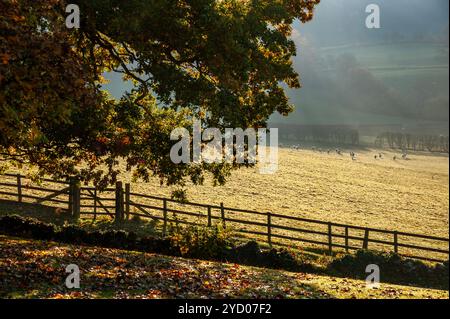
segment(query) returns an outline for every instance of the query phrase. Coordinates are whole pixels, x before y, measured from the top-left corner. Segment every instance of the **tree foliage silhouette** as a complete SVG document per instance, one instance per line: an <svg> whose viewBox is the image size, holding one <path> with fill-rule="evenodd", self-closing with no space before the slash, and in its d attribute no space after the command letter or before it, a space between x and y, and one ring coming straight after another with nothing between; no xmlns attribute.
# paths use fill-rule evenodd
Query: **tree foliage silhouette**
<svg viewBox="0 0 450 319"><path fill-rule="evenodd" d="M189 178L195 183L203 183L205 173L212 173L215 183L224 183L234 166L226 164L204 164L176 165L170 161L170 133L176 126L190 128L194 117L201 118L206 127L266 127L269 116L275 112L286 115L293 110L282 87L300 88L299 76L292 67L292 58L296 53L296 47L291 38L292 24L296 19L306 22L313 18L313 9L319 0L127 0L89 0L69 1L79 6L81 14L81 28L66 29L66 0L0 0L0 153L3 163L36 165L40 174L51 174L57 177L77 176L83 181L92 181L101 186L115 181L119 171L119 160L125 157L128 170L133 170L136 176L145 179L153 175L161 178L161 183L183 185ZM133 84L133 88L118 100L112 98L102 87L106 72L123 73L123 80Z"/></svg>

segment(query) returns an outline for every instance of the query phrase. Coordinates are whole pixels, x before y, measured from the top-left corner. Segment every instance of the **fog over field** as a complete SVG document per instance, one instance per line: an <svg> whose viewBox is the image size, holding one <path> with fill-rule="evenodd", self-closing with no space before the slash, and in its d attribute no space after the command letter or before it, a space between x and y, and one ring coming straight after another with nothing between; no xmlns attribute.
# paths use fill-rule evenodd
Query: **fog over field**
<svg viewBox="0 0 450 319"><path fill-rule="evenodd" d="M395 124L411 128L421 126L425 131L431 127L437 134L448 134L449 104L449 50L448 1L444 0L421 1L417 0L334 0L324 1L317 7L313 21L304 25L296 24L294 38L298 48L298 55L295 61L296 70L300 72L303 88L299 90L289 90L289 95L296 108L295 113L286 118L275 115L271 121L295 124L345 124L350 125L379 124ZM369 3L377 3L381 10L381 29L367 29L364 24L368 14L364 11Z"/></svg>

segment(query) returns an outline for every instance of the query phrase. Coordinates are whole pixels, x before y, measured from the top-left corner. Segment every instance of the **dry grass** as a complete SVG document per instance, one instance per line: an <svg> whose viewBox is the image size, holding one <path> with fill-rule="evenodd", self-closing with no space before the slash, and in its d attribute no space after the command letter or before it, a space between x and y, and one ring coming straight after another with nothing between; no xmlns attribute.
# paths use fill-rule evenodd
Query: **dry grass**
<svg viewBox="0 0 450 319"><path fill-rule="evenodd" d="M243 169L234 173L224 187L214 187L208 182L203 186L188 186L189 201L218 205L222 202L227 206L286 215L347 224L445 237L449 237L449 187L448 156L424 154L410 154L408 160L402 160L400 154L382 150L383 159L374 159L379 150L370 150L358 151L357 161L352 161L348 152L341 156L334 152L330 154L304 150L280 149L279 170L275 175L260 175L257 169ZM174 188L159 185L159 181L155 179L148 183L137 182L132 184L132 192L169 197ZM274 223L305 228L318 228L313 225L304 225L273 219ZM234 214L230 216L235 218L265 221L264 217L256 218L250 215ZM406 243L421 244L429 247L432 243L418 239ZM119 177L125 182L132 182L131 173ZM147 201L146 203L161 206L161 203ZM251 229L264 232L259 226ZM277 234L287 234L278 229ZM401 252L415 253L405 249ZM401 158L394 161L393 155ZM406 239L399 238L403 243ZM388 250L393 247L383 247ZM350 234L358 236L363 234Z"/></svg>
<svg viewBox="0 0 450 319"><path fill-rule="evenodd" d="M210 183L197 187L188 187L190 201L219 205L223 201L227 207L236 207L253 210L347 224L445 237L449 237L449 189L448 156L424 154L414 154L409 156L409 160L402 160L400 154L382 150L383 159L375 159L374 155L381 151L375 150L358 151L357 161L352 161L347 151L344 155L321 153L308 150L298 150L281 149L280 154L279 171L274 175L261 175L257 169L244 169L235 173L224 187L211 187ZM132 188L137 192L168 197L173 189L159 186L156 180L151 184L140 183L134 184ZM317 228L317 226L282 221L274 219L274 223L305 228ZM424 240L408 241L403 238L399 238L402 242L432 246L436 243ZM259 220L252 215L235 214L232 218ZM417 252L404 249L405 253L417 254ZM131 176L124 176L125 180L131 181ZM264 229L255 227L255 230L264 232ZM283 231L276 231L280 234L287 234ZM262 216L259 221L266 222ZM395 155L400 159L392 160ZM360 232L354 236L363 236ZM319 240L324 241L323 235Z"/></svg>

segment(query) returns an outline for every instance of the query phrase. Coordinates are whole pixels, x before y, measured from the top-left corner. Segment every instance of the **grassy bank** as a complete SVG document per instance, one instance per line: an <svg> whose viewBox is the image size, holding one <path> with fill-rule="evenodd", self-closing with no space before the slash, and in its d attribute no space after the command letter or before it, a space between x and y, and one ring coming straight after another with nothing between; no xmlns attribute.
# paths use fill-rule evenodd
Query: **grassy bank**
<svg viewBox="0 0 450 319"><path fill-rule="evenodd" d="M187 259L113 249L67 245L43 241L18 239L13 237L0 236L0 267L6 270L0 279L2 289L0 297L5 298L190 298L449 298L448 292L438 290L424 289L405 286L382 284L379 289L368 289L364 281L345 278L336 278L325 276L265 269L230 264ZM81 288L77 290L68 290L64 284L66 276L65 267L74 263L79 266L81 273Z"/></svg>

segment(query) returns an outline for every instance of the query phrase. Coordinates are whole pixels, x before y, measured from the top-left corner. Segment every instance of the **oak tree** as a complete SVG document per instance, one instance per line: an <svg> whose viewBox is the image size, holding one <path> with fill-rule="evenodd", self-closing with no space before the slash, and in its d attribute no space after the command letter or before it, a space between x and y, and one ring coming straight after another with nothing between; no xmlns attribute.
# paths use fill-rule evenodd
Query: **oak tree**
<svg viewBox="0 0 450 319"><path fill-rule="evenodd" d="M189 178L195 183L202 183L206 173L212 173L215 183L223 183L234 166L226 164L204 164L174 165L170 159L170 133L176 127L190 128L194 117L201 118L205 126L223 128L230 127L255 128L266 127L268 119L275 111L286 116L293 110L284 91L283 87L300 88L299 76L293 68L292 58L298 51L291 37L293 21L308 22L319 0L89 0L69 1L79 6L81 14L80 29L68 29L65 24L67 2L62 0L0 0L0 161L17 165L29 164L37 167L40 174L49 174L61 178L76 176L85 181L92 181L101 186L115 181L119 171L119 160L126 160L127 168L143 179L156 176L169 185L183 185ZM116 101L102 86L106 72L121 72L124 80L133 84L133 88Z"/></svg>

